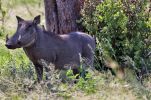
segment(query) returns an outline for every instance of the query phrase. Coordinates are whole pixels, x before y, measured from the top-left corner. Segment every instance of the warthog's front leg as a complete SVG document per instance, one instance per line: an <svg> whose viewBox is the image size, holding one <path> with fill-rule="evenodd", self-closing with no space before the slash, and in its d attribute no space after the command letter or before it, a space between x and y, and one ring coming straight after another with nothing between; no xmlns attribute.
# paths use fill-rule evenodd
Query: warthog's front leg
<svg viewBox="0 0 151 100"><path fill-rule="evenodd" d="M35 64L36 75L37 73L37 79L39 83L42 79L43 77L43 66L39 64L35 63L34 66Z"/></svg>

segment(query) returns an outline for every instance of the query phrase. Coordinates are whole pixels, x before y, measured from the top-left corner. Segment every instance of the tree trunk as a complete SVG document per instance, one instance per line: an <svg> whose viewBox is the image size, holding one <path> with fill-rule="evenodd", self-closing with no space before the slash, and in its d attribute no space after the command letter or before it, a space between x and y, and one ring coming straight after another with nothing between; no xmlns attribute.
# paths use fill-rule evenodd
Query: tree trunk
<svg viewBox="0 0 151 100"><path fill-rule="evenodd" d="M51 32L56 33L56 34L60 32L59 31L58 28L59 30L58 23L58 16L57 11L56 0L44 0L45 9L45 13L46 25L46 29Z"/></svg>
<svg viewBox="0 0 151 100"><path fill-rule="evenodd" d="M77 20L79 20L81 16L80 15L80 11L82 8L84 4L84 1L86 0L44 0L45 8L46 25L47 30L56 34L64 34L74 31L78 31L80 28L80 26L77 22Z"/></svg>

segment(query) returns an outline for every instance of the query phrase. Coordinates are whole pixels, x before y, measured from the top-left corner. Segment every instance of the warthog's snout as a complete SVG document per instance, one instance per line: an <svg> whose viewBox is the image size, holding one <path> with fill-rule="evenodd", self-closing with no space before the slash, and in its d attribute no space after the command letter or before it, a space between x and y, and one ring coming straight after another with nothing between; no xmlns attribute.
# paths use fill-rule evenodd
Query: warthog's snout
<svg viewBox="0 0 151 100"><path fill-rule="evenodd" d="M14 49L17 48L12 45L12 44L6 43L5 46L9 49Z"/></svg>
<svg viewBox="0 0 151 100"><path fill-rule="evenodd" d="M13 47L13 45L7 41L9 41L8 33L6 36L6 44L5 45L8 49L12 49Z"/></svg>
<svg viewBox="0 0 151 100"><path fill-rule="evenodd" d="M21 41L19 39L20 39L20 35L19 38L18 40L13 42L12 39L9 38L7 33L6 38L6 42L5 46L9 49L15 49L19 47L20 47Z"/></svg>
<svg viewBox="0 0 151 100"><path fill-rule="evenodd" d="M15 45L8 42L4 45L9 49L15 49L21 47L19 46L20 42L16 42L18 43Z"/></svg>

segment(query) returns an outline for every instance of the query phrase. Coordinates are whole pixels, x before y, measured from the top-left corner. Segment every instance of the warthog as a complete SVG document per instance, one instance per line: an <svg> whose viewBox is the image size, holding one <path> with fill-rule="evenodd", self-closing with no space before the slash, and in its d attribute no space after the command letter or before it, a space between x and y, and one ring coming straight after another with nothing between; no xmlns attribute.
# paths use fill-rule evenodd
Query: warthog
<svg viewBox="0 0 151 100"><path fill-rule="evenodd" d="M39 23L40 25L40 15L34 18L34 20L24 20L23 18L16 16L18 23L18 25L16 33L10 38L9 38L7 34L6 39L6 47L9 49L13 49L20 48L22 47L26 54L33 63L34 64L37 75L38 82L42 80L43 74L43 67L41 63L38 61L41 59L45 60L46 62L54 64L56 69L66 69L65 65L71 64L72 65L71 68L74 72L77 72L80 65L80 58L82 57L87 59L89 65L92 67L93 65L94 56L95 42L94 38L87 34L80 32L72 32L68 34L59 35L57 34L53 34L49 32L48 32L38 25Z"/></svg>

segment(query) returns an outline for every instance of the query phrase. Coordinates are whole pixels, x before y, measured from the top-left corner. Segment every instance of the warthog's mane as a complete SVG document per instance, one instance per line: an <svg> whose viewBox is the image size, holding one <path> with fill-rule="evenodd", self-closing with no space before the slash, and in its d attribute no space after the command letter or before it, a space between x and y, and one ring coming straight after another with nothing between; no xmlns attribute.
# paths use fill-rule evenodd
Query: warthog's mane
<svg viewBox="0 0 151 100"><path fill-rule="evenodd" d="M51 32L50 32L46 30L41 26L37 26L36 29L37 32L45 34L49 36L57 36L55 33Z"/></svg>

